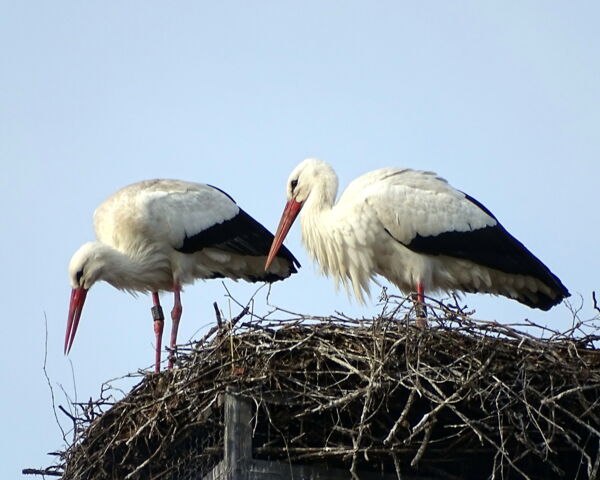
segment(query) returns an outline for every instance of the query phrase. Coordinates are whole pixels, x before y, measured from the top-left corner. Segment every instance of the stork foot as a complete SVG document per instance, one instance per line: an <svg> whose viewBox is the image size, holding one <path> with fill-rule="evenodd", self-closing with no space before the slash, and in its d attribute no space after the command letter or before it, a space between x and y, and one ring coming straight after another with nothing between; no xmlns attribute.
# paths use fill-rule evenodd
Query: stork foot
<svg viewBox="0 0 600 480"><path fill-rule="evenodd" d="M427 310L424 301L424 288L423 284L419 282L417 285L417 293L413 297L413 301L415 305L416 317L415 323L418 328L428 328L427 315Z"/></svg>
<svg viewBox="0 0 600 480"><path fill-rule="evenodd" d="M413 294L412 300L413 300L415 315L416 313L415 324L418 328L426 328L428 327L426 306L418 300L418 296Z"/></svg>
<svg viewBox="0 0 600 480"><path fill-rule="evenodd" d="M162 308L160 304L159 297L157 292L153 292L152 294L154 306L151 309L151 311L154 323L155 341L155 372L160 372L161 355L162 343L162 338L164 326L164 316Z"/></svg>
<svg viewBox="0 0 600 480"><path fill-rule="evenodd" d="M428 323L426 318L424 317L417 316L415 320L415 324L418 328L423 329L427 328L428 327Z"/></svg>
<svg viewBox="0 0 600 480"><path fill-rule="evenodd" d="M181 307L178 311L178 316L173 314L174 308L172 312L172 326L170 343L169 352L168 365L168 369L172 369L175 362L176 362L177 348L177 335L178 329L181 313Z"/></svg>
<svg viewBox="0 0 600 480"><path fill-rule="evenodd" d="M171 312L172 324L172 328L171 332L169 354L168 365L168 369L172 369L174 364L176 360L177 348L177 337L179 324L182 313L182 306L180 298L180 294L181 288L177 285L175 285L174 290L174 304L173 308Z"/></svg>

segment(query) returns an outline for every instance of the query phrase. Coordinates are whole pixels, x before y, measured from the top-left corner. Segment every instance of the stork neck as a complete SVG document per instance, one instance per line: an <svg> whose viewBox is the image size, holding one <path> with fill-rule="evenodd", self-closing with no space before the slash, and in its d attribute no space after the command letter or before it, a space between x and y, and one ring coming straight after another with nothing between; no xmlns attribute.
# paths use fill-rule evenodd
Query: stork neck
<svg viewBox="0 0 600 480"><path fill-rule="evenodd" d="M168 259L158 252L141 249L131 256L107 245L103 245L102 252L102 258L104 265L99 279L103 280L118 289L130 291L155 291L171 288L172 284Z"/></svg>
<svg viewBox="0 0 600 480"><path fill-rule="evenodd" d="M301 219L302 234L304 242L311 251L310 245L325 238L332 224L328 221L332 215L334 207L334 200L336 192L326 189L324 184L319 184L311 193L306 200L302 208L301 215Z"/></svg>
<svg viewBox="0 0 600 480"><path fill-rule="evenodd" d="M334 214L334 203L337 193L338 183L336 175L329 166L315 181L301 211L301 224L303 241L311 254L322 262L326 253L324 246L328 244L333 226L331 220Z"/></svg>
<svg viewBox="0 0 600 480"><path fill-rule="evenodd" d="M334 249L334 244L337 237L336 232L336 225L333 219L334 211L334 207L325 203L315 204L307 204L303 209L301 215L301 221L302 239L310 255L317 260L324 274L328 274L332 269L332 264L335 260Z"/></svg>
<svg viewBox="0 0 600 480"><path fill-rule="evenodd" d="M338 188L338 180L333 171L321 175L313 185L309 194L304 203L303 210L316 214L319 212L325 212L333 208Z"/></svg>

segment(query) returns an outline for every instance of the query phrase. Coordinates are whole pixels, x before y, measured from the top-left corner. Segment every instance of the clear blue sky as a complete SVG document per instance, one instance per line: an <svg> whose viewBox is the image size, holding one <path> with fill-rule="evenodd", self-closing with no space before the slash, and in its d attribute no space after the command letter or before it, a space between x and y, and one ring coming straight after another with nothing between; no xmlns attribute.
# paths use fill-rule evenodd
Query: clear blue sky
<svg viewBox="0 0 600 480"><path fill-rule="evenodd" d="M0 1L0 154L2 290L3 360L0 372L1 478L19 478L22 467L46 466L52 459L44 454L63 446L43 372L45 316L48 324L48 370L59 404L66 404L59 385L74 397L73 374L79 400L97 396L102 381L151 365L153 340L149 297L133 298L102 283L91 290L71 356L61 354L70 289L66 273L68 260L81 243L93 239L92 212L100 202L119 187L145 178L166 177L212 183L226 190L253 216L274 230L284 203L285 181L292 168L306 156L318 156L335 166L342 186L365 171L389 165L433 170L481 201L565 282L578 305L583 295L582 317L592 317L590 291L600 288L598 191L600 186L600 4L593 2L523 1L511 2L201 1L4 1ZM369 317L378 311L375 300L361 309L318 274L300 243L300 232L295 226L287 243L305 266L296 277L273 287L270 300L279 306L304 313L329 314L336 310ZM200 282L185 291L180 340L187 340L214 323L213 300L229 310L221 281ZM512 322L526 318L564 329L571 315L562 305L545 314L500 297L466 296L480 318ZM227 282L236 298L245 303L256 287ZM264 291L260 292L256 309L264 312Z"/></svg>

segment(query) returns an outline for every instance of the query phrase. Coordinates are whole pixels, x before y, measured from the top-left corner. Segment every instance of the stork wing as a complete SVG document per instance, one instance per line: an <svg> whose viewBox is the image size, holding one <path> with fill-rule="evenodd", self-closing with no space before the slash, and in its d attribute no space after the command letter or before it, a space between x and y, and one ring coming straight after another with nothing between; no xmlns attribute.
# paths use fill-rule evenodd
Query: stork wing
<svg viewBox="0 0 600 480"><path fill-rule="evenodd" d="M490 211L475 199L453 188L444 180L429 172L408 170L384 169L368 191L366 202L372 207L383 227L393 238L415 252L432 255L442 255L470 260L478 264L508 273L530 275L553 284L557 279L544 264L540 261L520 242L507 232Z"/></svg>
<svg viewBox="0 0 600 480"><path fill-rule="evenodd" d="M206 248L215 248L243 255L260 256L267 256L274 237L266 228L243 210L238 208L238 212L234 217L215 224L208 228L195 234L186 236L182 246L176 249L184 253L191 253ZM282 246L277 256L286 259L292 264L300 266L297 260L286 247Z"/></svg>
<svg viewBox="0 0 600 480"><path fill-rule="evenodd" d="M434 237L447 232L466 232L497 225L497 220L485 207L451 186L444 180L432 173L405 169L388 168L374 171L355 180L342 195L339 202L341 204L353 197L363 195L366 203L371 206L374 212L386 230L397 240L407 246L418 237Z"/></svg>
<svg viewBox="0 0 600 480"><path fill-rule="evenodd" d="M207 248L215 248L243 255L266 257L274 236L263 226L240 208L230 196L218 188L209 185L173 180L154 180L141 182L130 187L131 205L130 212L139 211L139 214L129 215L136 217L130 219L130 228L135 229L148 238L153 238L166 242L182 253L191 253ZM277 256L287 260L291 265L299 263L287 248L283 247Z"/></svg>
<svg viewBox="0 0 600 480"><path fill-rule="evenodd" d="M261 224L241 209L229 195L216 187L209 185L185 183L186 188L176 191L171 190L161 198L161 202L151 202L149 206L157 217L168 219L169 239L174 248L183 253L192 253L207 248L215 248L236 254L254 256L267 256L274 236ZM293 265L300 264L287 248L282 247L277 256L288 261L294 273ZM167 209L171 213L167 215L163 210Z"/></svg>

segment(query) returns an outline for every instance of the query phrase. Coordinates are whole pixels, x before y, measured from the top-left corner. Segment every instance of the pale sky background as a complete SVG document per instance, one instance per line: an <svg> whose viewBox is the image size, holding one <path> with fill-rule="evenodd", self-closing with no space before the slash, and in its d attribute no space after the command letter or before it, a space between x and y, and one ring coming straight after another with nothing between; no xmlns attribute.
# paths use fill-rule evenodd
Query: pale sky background
<svg viewBox="0 0 600 480"><path fill-rule="evenodd" d="M45 453L63 447L43 370L46 316L48 327L48 371L59 404L67 404L59 386L74 397L72 370L79 400L97 397L101 382L153 364L153 338L149 296L134 298L98 283L89 294L71 356L62 353L70 289L66 272L69 258L82 243L93 239L92 216L95 207L118 188L141 179L164 177L212 183L230 193L245 210L274 232L284 204L285 181L293 167L307 156L318 156L335 166L342 188L363 172L388 165L433 170L485 204L507 228L555 272L572 292L575 305L583 303L582 318L592 317L591 290L600 289L598 190L600 185L600 2L516 1L511 2L291 1L0 1L0 174L2 233L0 240L4 360L0 367L0 479L21 478L21 468L47 466L54 460ZM376 297L365 307L357 306L318 273L303 249L296 225L285 242L303 264L300 274L272 288L271 302L297 312L328 315L337 310L353 315L376 315ZM221 281L195 283L184 292L180 341L197 338L214 323L213 300L229 311ZM511 322L527 318L561 329L567 328L572 316L562 304L546 314L503 298L466 296L479 318ZM226 282L236 298L245 303L257 286ZM258 295L257 312L266 312L264 289ZM173 299L165 294L163 304L169 312Z"/></svg>

